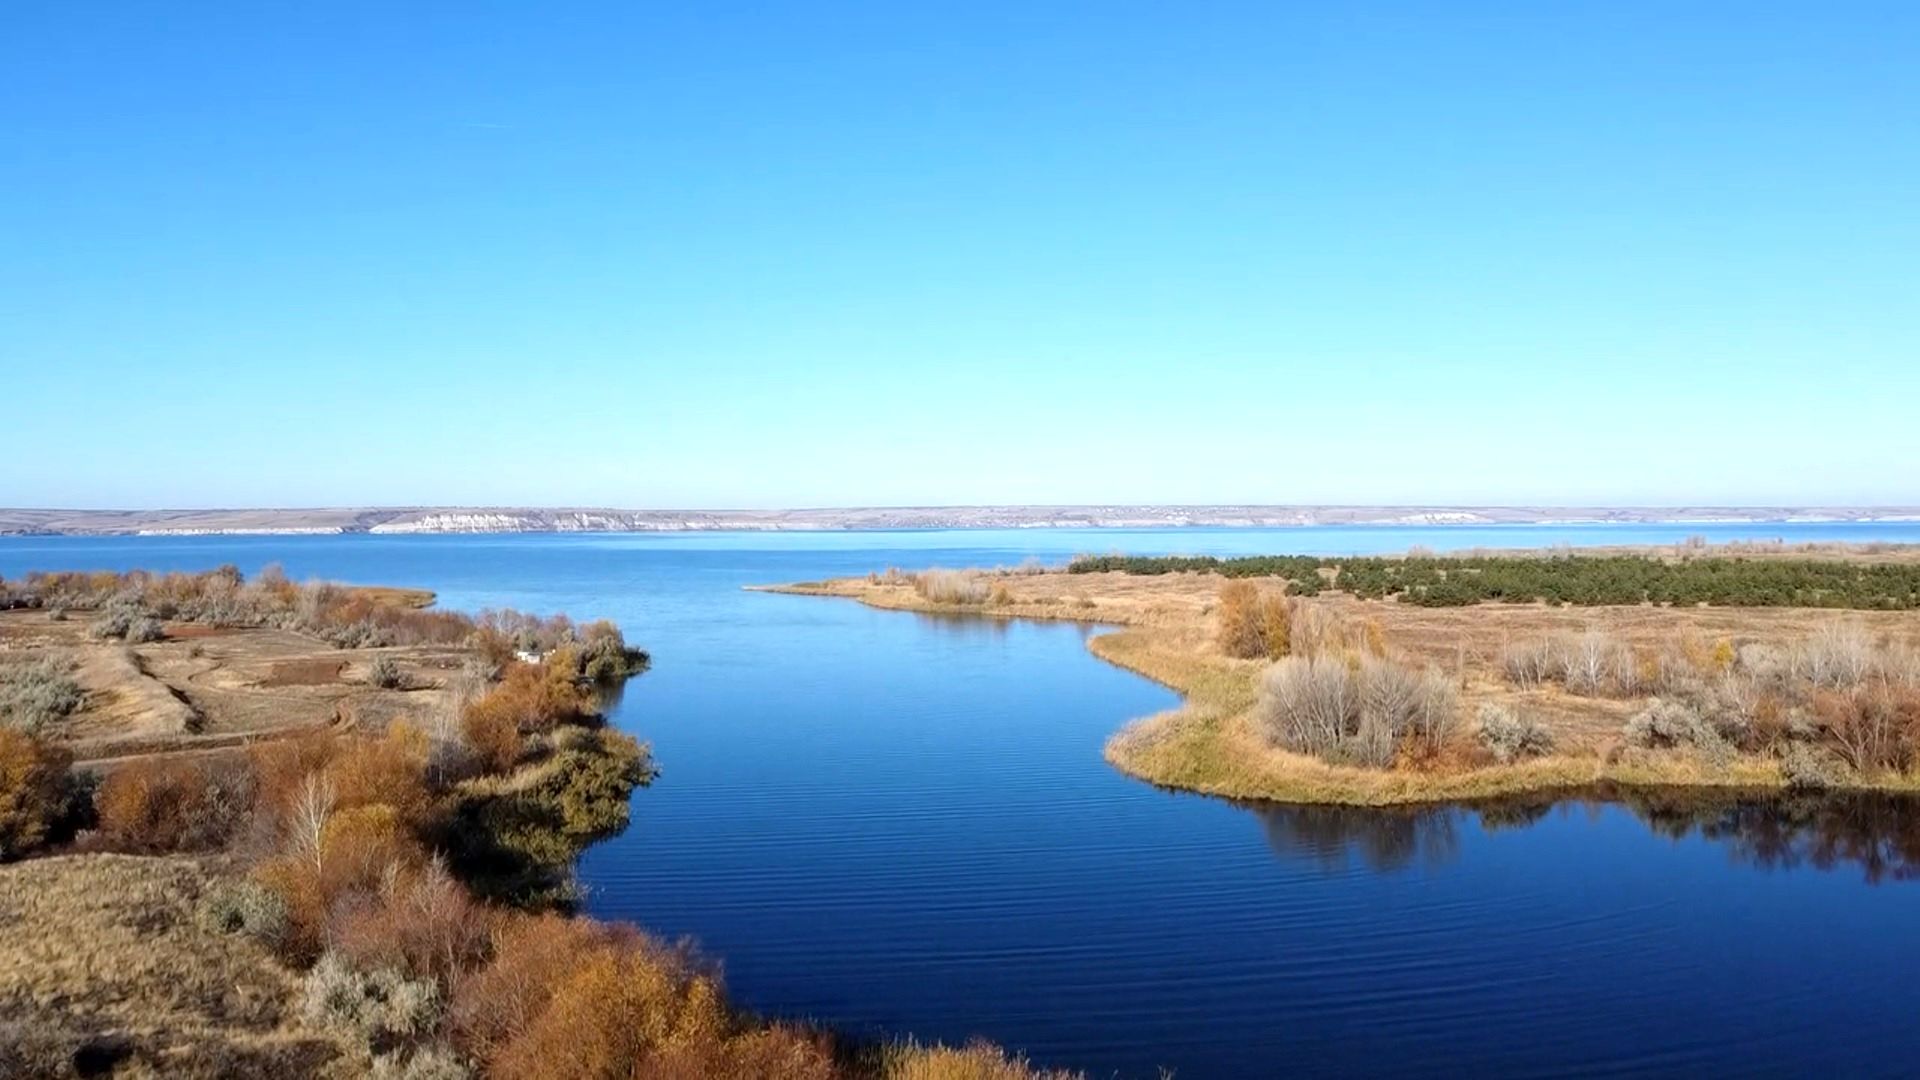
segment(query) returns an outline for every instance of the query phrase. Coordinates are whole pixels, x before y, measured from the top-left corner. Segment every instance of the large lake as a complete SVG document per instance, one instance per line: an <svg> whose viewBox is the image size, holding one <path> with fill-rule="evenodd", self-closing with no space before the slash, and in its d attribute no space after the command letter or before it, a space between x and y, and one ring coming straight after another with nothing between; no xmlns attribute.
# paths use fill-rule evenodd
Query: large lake
<svg viewBox="0 0 1920 1080"><path fill-rule="evenodd" d="M1684 537L1920 541L1920 525L1784 525L761 534L83 538L0 538L0 575L36 568L201 569L232 561L249 572L277 560L293 575L431 587L450 608L510 607L616 619L655 656L655 670L630 686L614 719L653 743L663 776L635 797L633 827L582 860L591 912L694 938L724 969L737 998L763 1011L948 1042L979 1034L1097 1076L1219 1076L1527 1073L1910 1074L1920 1053L1920 826L1913 809L1878 799L1811 807L1658 807L1609 803L1407 813L1246 806L1159 791L1112 772L1099 757L1103 739L1129 719L1174 705L1171 693L1093 659L1073 625L944 620L866 609L851 602L744 592L740 586L902 567L995 565L1086 552L1326 553L1671 541Z"/></svg>

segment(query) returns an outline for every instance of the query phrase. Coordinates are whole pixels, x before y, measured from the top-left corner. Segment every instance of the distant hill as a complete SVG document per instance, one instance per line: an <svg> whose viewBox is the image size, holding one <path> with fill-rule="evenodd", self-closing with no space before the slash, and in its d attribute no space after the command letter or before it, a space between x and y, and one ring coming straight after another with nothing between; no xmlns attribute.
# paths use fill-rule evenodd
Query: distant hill
<svg viewBox="0 0 1920 1080"><path fill-rule="evenodd" d="M1325 525L1474 525L1568 523L1723 523L1920 521L1920 507L1543 507L1211 505L1205 506L1078 505L1066 506L889 507L771 510L628 510L596 508L448 507L172 510L66 510L0 509L0 535L40 535L625 532L732 530L801 531L878 529L1077 528L1143 528L1181 526L1250 527Z"/></svg>

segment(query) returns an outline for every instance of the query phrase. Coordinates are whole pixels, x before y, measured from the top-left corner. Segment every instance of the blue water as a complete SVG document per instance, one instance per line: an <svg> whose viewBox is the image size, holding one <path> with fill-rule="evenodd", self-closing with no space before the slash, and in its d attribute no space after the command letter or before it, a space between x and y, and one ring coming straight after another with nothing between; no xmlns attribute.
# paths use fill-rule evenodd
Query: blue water
<svg viewBox="0 0 1920 1080"><path fill-rule="evenodd" d="M1073 625L940 620L830 600L749 593L739 587L900 567L991 565L1084 552L1325 553L1670 541L1685 537L1920 541L1920 525L1776 525L538 536L0 538L0 575L38 568L182 568L281 562L292 576L429 586L448 607L510 606L616 619L655 656L655 670L628 687L614 720L652 742L664 775L636 797L633 827L583 858L591 912L698 939L742 1001L764 1011L949 1042L979 1034L1096 1075L1209 1077L1360 1072L1385 1074L1698 1072L1778 1075L1907 1073L1920 1048L1920 892L1905 878L1920 867L1920 826L1906 809L1847 809L1832 828L1783 833L1772 816L1657 828L1623 804L1567 802L1535 818L1458 808L1410 813L1245 806L1156 790L1113 773L1099 758L1103 739L1128 719L1174 705L1171 693L1092 659Z"/></svg>

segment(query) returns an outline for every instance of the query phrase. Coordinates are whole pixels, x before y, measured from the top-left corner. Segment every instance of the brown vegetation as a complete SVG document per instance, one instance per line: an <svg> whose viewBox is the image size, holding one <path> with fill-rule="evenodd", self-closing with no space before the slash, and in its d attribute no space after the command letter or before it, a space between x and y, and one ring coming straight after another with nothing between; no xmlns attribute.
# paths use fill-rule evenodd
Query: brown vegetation
<svg viewBox="0 0 1920 1080"><path fill-rule="evenodd" d="M975 609L982 615L1107 622L1125 628L1089 639L1095 654L1183 691L1182 708L1134 723L1108 742L1107 758L1129 773L1166 785L1238 797L1372 804L1467 798L1613 783L1657 785L1920 787L1920 761L1903 726L1902 688L1920 679L1880 674L1909 667L1920 642L1920 620L1906 612L1842 612L1784 607L1593 606L1576 608L1524 603L1439 607L1347 595L1323 581L1316 596L1287 596L1288 671L1324 657L1322 676L1291 687L1333 692L1339 721L1288 729L1271 684L1260 692L1272 651L1257 649L1253 597L1279 595L1288 581L1176 571L1161 573L982 574L981 579L1001 599ZM1413 686L1448 687L1456 703L1441 723L1414 725L1434 735L1385 743L1360 702L1361 667L1400 672L1374 688L1404 702ZM852 597L881 608L940 610L909 586L915 575L891 574L787 587L780 591ZM1678 722L1675 706L1702 716L1701 724ZM1546 574L1565 560L1536 559L1535 572Z"/></svg>
<svg viewBox="0 0 1920 1080"><path fill-rule="evenodd" d="M996 1051L908 1047L862 1051L818 1030L762 1021L730 1006L712 968L633 929L534 911L567 898L556 885L586 843L626 825L629 793L653 775L645 745L598 724L592 683L626 676L646 662L610 626L502 614L475 621L458 654L384 649L347 685L349 664L281 652L256 658L245 690L292 694L352 685L355 703L386 702L394 711L323 729L296 729L232 752L136 756L108 762L76 850L125 852L40 861L9 870L0 907L8 925L54 930L41 942L0 941L0 1016L33 1020L32 1029L0 1026L0 1073L49 1074L97 1064L168 1075L352 1075L560 1077L1021 1077L1033 1074ZM316 594L269 574L253 584L223 572L198 576L74 575L40 579L35 595L171 606L172 617L249 618L315 601ZM0 860L61 840L82 817L64 747L0 725ZM179 633L90 673L105 700L161 670L190 709L219 723L230 714L234 642L285 631L254 629L235 635ZM315 608L350 641L440 633L453 623L377 615L389 602L353 596ZM76 943L50 910L79 907L64 882L96 879L95 866L121 873L69 925L132 955L126 964L109 964L93 941ZM67 633L67 622L30 609L0 626L0 645L41 647ZM428 683L417 676L478 652L487 662ZM166 854L211 852L199 865Z"/></svg>
<svg viewBox="0 0 1920 1080"><path fill-rule="evenodd" d="M25 733L0 726L0 863L36 850L58 834L73 813L73 786L68 772L72 757L64 750Z"/></svg>
<svg viewBox="0 0 1920 1080"><path fill-rule="evenodd" d="M1217 639L1221 651L1229 656L1244 659L1277 659L1287 654L1291 646L1291 608L1288 600L1280 590L1264 590L1251 581L1235 580L1222 585L1218 594Z"/></svg>

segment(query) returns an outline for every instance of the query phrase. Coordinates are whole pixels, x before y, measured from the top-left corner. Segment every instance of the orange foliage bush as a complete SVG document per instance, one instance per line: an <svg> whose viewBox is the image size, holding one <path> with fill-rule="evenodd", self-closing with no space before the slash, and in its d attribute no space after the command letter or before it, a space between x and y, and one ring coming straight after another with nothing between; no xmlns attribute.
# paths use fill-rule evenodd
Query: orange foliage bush
<svg viewBox="0 0 1920 1080"><path fill-rule="evenodd" d="M556 726L577 721L592 714L593 700L579 684L577 655L570 646L554 650L541 664L513 663L506 668L500 682L462 710L463 733L486 770L498 773L509 769L521 758L524 735L551 732Z"/></svg>
<svg viewBox="0 0 1920 1080"><path fill-rule="evenodd" d="M1275 659L1288 654L1290 639L1290 608L1284 594L1262 589L1250 581L1234 580L1224 585L1219 592L1217 614L1217 642L1222 651L1231 656L1250 659L1266 658Z"/></svg>
<svg viewBox="0 0 1920 1080"><path fill-rule="evenodd" d="M330 936L334 948L361 970L390 968L435 979L443 988L452 986L459 977L484 963L490 953L494 913L475 901L437 859L417 871L402 869L386 876L377 893L338 906L331 920Z"/></svg>
<svg viewBox="0 0 1920 1080"><path fill-rule="evenodd" d="M425 782L429 746L425 735L408 725L395 723L381 737L340 740L340 750L324 765L323 774L333 785L339 810L380 804L392 808L401 824L417 832L431 817L434 799Z"/></svg>
<svg viewBox="0 0 1920 1080"><path fill-rule="evenodd" d="M632 928L550 916L512 918L496 935L493 961L457 986L449 1017L455 1039L489 1076L508 1078L749 1077L825 1080L838 1075L826 1039L781 1025L748 1030L728 1008L716 979L698 970L682 952L662 946Z"/></svg>
<svg viewBox="0 0 1920 1080"><path fill-rule="evenodd" d="M288 909L288 928L283 944L290 957L305 963L317 957L326 945L332 912L353 901L375 895L395 878L418 870L427 863L426 853L393 807L379 803L330 812L324 822L317 850L296 850L267 862L256 871L256 879L279 895Z"/></svg>
<svg viewBox="0 0 1920 1080"><path fill-rule="evenodd" d="M64 750L8 727L0 727L0 861L19 857L46 842L70 810L70 755Z"/></svg>
<svg viewBox="0 0 1920 1080"><path fill-rule="evenodd" d="M256 806L273 835L284 833L285 816L293 804L302 785L309 776L323 774L327 766L343 750L343 740L333 733L317 733L310 735L255 744L249 751L249 765L254 777Z"/></svg>
<svg viewBox="0 0 1920 1080"><path fill-rule="evenodd" d="M113 850L143 853L212 849L221 846L243 824L253 805L254 777L244 765L146 759L119 766L102 782L94 798L101 844Z"/></svg>
<svg viewBox="0 0 1920 1080"><path fill-rule="evenodd" d="M484 698L465 709L461 719L463 735L479 766L484 772L501 773L509 771L517 764L524 752L524 742L517 719L506 710L495 707L479 707Z"/></svg>

